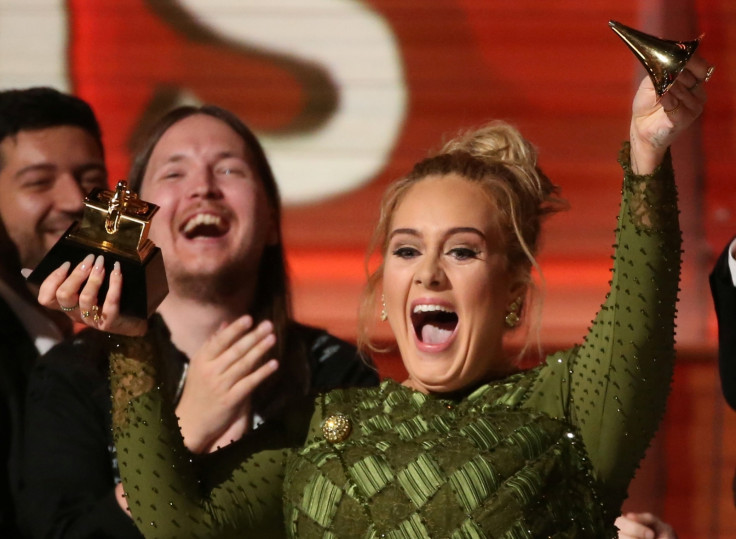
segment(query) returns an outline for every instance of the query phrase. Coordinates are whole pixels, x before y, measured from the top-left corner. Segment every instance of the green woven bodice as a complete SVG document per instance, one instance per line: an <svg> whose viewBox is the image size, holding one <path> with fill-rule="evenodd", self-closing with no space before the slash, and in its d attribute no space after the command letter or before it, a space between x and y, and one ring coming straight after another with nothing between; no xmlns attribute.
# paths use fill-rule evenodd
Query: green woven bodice
<svg viewBox="0 0 736 539"><path fill-rule="evenodd" d="M396 538L448 537L459 538L484 537L530 538L535 537L604 537L616 535L612 529L606 533L583 446L576 431L564 422L519 406L536 371L484 386L460 401L444 400L421 394L388 380L377 389L334 391L318 400L323 419L339 413L347 417L353 430L343 442L329 443L318 430L295 456L288 458L284 486L286 530L291 537L379 537Z"/></svg>

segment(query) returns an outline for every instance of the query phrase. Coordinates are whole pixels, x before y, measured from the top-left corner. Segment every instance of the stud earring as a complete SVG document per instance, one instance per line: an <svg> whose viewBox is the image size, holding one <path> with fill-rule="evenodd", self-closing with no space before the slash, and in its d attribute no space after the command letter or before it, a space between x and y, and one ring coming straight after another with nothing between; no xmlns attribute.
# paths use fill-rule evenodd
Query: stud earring
<svg viewBox="0 0 736 539"><path fill-rule="evenodd" d="M388 317L386 309L385 298L382 294L382 300L381 298L382 304L382 308L381 312L380 317L383 322L387 321Z"/></svg>
<svg viewBox="0 0 736 539"><path fill-rule="evenodd" d="M518 312L521 306L522 299L519 298L511 304L508 309L508 312L505 318L505 323L509 328L513 328L519 323L520 319Z"/></svg>

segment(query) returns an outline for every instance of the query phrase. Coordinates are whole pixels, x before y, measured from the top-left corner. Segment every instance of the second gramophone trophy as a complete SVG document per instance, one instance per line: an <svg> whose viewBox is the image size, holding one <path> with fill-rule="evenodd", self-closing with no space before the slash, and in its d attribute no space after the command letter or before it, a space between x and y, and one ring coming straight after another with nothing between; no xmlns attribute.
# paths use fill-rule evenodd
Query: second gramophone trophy
<svg viewBox="0 0 736 539"><path fill-rule="evenodd" d="M147 238L151 219L158 209L156 205L140 200L135 193L129 190L125 181L120 181L114 191L95 188L85 199L85 208L82 221L73 224L28 277L29 282L39 284L53 271L66 261L71 262L73 267L90 254L103 255L105 262L105 280L98 296L98 305L102 306L108 287L109 277L115 261L120 263L123 276L123 284L120 309L121 314L145 319L151 316L168 292L168 288L161 251Z"/></svg>
<svg viewBox="0 0 736 539"><path fill-rule="evenodd" d="M658 98L662 97L669 89L683 70L697 48L703 36L689 41L674 41L656 37L627 26L619 22L611 20L608 25L626 44L645 68L652 82ZM712 72L712 67L705 76L706 83Z"/></svg>

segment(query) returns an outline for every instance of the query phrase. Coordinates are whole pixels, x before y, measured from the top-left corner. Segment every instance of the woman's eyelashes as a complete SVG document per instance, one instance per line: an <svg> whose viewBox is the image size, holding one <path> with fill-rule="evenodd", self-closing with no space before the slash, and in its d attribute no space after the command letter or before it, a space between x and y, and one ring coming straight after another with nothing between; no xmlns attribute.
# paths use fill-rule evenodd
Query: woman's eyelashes
<svg viewBox="0 0 736 539"><path fill-rule="evenodd" d="M444 255L458 261L462 261L476 259L480 258L481 254L481 250L479 248L464 246L460 246L456 247L452 247L444 250ZM417 247L404 245L393 248L391 252L393 256L402 259L411 259L419 256L424 253Z"/></svg>
<svg viewBox="0 0 736 539"><path fill-rule="evenodd" d="M419 255L420 251L416 248L411 246L399 246L399 247L392 249L392 255L398 258L405 259L410 259L415 257Z"/></svg>
<svg viewBox="0 0 736 539"><path fill-rule="evenodd" d="M460 246L462 247L454 247L450 249L445 253L455 259L460 261L479 258L481 253L480 249L472 247Z"/></svg>

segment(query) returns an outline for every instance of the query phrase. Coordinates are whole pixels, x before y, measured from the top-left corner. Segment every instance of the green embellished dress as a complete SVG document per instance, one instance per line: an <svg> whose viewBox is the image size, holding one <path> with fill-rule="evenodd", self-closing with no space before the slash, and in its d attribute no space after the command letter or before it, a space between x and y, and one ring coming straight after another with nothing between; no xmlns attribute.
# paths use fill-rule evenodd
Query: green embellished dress
<svg viewBox="0 0 736 539"><path fill-rule="evenodd" d="M550 355L542 365L481 386L456 398L422 394L388 379L378 387L336 390L308 401L266 430L258 429L243 440L204 458L194 458L183 446L173 411L156 386L155 362L144 339L123 339L111 358L115 435L123 481L135 522L147 537L196 537L459 538L616 537L614 523L626 494L627 486L663 414L673 372L675 307L679 276L681 242L674 182L669 156L654 174L640 177L630 173L627 144L621 158L625 174L611 290L582 345ZM325 419L342 421L343 431L324 433Z"/></svg>

